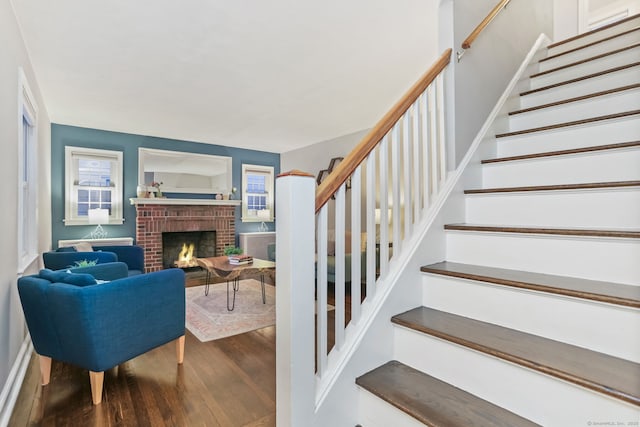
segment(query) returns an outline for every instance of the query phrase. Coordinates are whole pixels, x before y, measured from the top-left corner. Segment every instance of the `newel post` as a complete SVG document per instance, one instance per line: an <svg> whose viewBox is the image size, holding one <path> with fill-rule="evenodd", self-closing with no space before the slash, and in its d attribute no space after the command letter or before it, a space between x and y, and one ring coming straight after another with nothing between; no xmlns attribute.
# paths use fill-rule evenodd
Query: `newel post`
<svg viewBox="0 0 640 427"><path fill-rule="evenodd" d="M315 263L314 259L315 247L315 181L313 176L299 171L291 171L278 176L276 183L276 379L276 423L277 427L301 426L307 424L313 414L315 404L314 343L314 292Z"/></svg>

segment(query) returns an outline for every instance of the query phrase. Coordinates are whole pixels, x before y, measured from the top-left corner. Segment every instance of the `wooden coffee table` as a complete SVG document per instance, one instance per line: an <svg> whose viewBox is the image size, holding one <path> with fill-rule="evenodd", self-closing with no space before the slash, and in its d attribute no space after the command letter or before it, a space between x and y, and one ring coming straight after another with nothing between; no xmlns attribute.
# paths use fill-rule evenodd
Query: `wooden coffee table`
<svg viewBox="0 0 640 427"><path fill-rule="evenodd" d="M265 287L265 274L275 280L275 262L264 260L254 258L252 263L240 265L230 264L227 256L218 256L220 257L197 258L197 262L200 267L206 270L205 289L205 295L208 296L211 277L218 277L227 281L227 307L228 311L233 311L235 307L235 300L236 294L239 289L239 280L251 277L260 277L263 304L266 304ZM233 291L231 303L231 290Z"/></svg>

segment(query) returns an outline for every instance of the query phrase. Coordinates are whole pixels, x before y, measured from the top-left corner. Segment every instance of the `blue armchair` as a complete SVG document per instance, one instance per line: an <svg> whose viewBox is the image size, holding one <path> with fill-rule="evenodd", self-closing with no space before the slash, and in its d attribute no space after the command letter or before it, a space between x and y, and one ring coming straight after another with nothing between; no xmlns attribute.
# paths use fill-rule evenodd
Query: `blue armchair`
<svg viewBox="0 0 640 427"><path fill-rule="evenodd" d="M168 342L176 340L179 365L183 362L185 323L185 276L181 269L171 269L118 279L105 283L98 284L93 275L43 269L40 274L20 278L17 285L26 321L35 350L39 357L43 385L49 384L52 359L76 365L89 370L93 404L101 403L104 371ZM124 263L113 263L109 265L89 267L84 271L91 271L103 277L125 275Z"/></svg>
<svg viewBox="0 0 640 427"><path fill-rule="evenodd" d="M72 247L67 247L56 249L58 250L43 253L43 260L45 268L56 270L71 268L76 261L88 260L89 261L95 260L99 264L118 261L123 262L128 265L128 275L131 276L144 273L144 251L142 247L133 245L123 245L121 246L92 246L94 252L78 252Z"/></svg>

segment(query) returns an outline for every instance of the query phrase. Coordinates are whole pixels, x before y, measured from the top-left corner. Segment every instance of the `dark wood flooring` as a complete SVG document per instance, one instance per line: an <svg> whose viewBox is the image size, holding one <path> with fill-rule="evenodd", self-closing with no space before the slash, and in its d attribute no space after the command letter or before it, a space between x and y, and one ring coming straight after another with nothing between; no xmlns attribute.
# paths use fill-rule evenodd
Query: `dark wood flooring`
<svg viewBox="0 0 640 427"><path fill-rule="evenodd" d="M40 386L37 357L32 358L9 425L14 426L264 426L275 426L275 325L266 328L219 340L203 343L187 331L184 365L176 365L175 346L173 342L155 349L106 372L105 377L103 402L96 406L92 405L88 372L80 368L53 361L51 383L45 387Z"/></svg>
<svg viewBox="0 0 640 427"><path fill-rule="evenodd" d="M97 427L120 426L147 426L151 427L172 426L275 426L275 325L239 335L203 343L187 331L184 365L176 365L175 343L164 345L110 370L105 373L103 402L96 406L92 405L88 371L66 364L54 361L52 366L51 383L45 387L40 386L38 360L33 356L8 426L93 426ZM202 284L201 278L197 275L187 279L187 287Z"/></svg>
<svg viewBox="0 0 640 427"><path fill-rule="evenodd" d="M175 343L166 344L110 370L105 373L103 402L96 406L92 405L88 371L66 364L54 361L52 365L51 382L45 388L40 385L38 358L33 356L8 426L93 426L97 427L120 426L147 426L151 427L170 426L275 426L275 325L239 335L203 343L187 331L184 365L176 365ZM187 276L186 287L204 285L204 275L196 273ZM330 311L328 338L330 349L334 342L334 315ZM350 296L346 295L346 321L350 321ZM334 304L333 288L329 288L329 303Z"/></svg>

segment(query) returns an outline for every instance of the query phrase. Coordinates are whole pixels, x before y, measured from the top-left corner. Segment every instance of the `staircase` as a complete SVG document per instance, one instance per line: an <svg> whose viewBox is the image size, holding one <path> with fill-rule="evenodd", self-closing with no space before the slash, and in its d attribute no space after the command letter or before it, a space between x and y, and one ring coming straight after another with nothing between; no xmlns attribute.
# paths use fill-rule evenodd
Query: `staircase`
<svg viewBox="0 0 640 427"><path fill-rule="evenodd" d="M394 327L394 359L359 377L361 421L363 427L391 425L470 426L547 426L638 425L640 410L640 15L548 47L512 100L513 109L495 121L508 123L508 129L485 141L479 152L494 153L481 161L482 186L465 189L466 223L446 225L446 261L422 267L423 299L420 306L390 319Z"/></svg>

